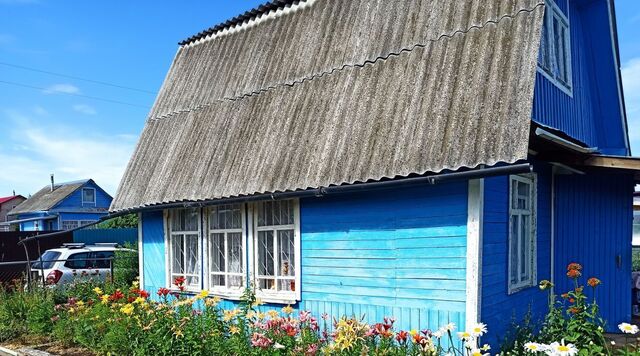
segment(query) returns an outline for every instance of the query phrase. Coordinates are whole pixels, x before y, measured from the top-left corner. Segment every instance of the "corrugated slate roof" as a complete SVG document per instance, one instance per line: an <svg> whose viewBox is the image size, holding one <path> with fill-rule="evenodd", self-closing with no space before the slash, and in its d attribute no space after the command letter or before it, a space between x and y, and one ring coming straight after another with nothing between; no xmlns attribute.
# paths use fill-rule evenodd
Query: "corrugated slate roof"
<svg viewBox="0 0 640 356"><path fill-rule="evenodd" d="M110 210L116 211L154 204L188 200L204 200L384 179L526 159L535 72L544 4L534 0L472 0L468 1L430 0L387 1L383 0L311 0L199 39L180 48L154 106Z"/></svg>
<svg viewBox="0 0 640 356"><path fill-rule="evenodd" d="M54 189L52 192L49 185L44 187L36 193L10 211L7 215L13 215L36 211L46 211L52 208L68 196L91 180L82 180L71 182L59 183L54 185Z"/></svg>

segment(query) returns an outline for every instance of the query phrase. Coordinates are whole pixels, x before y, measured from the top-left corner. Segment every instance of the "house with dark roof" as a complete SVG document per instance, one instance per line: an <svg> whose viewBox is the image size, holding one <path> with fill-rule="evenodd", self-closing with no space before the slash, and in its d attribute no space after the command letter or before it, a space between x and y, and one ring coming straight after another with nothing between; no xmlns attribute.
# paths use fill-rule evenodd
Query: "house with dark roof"
<svg viewBox="0 0 640 356"><path fill-rule="evenodd" d="M108 209L112 201L112 197L91 179L60 183L54 183L52 177L52 183L46 186L14 208L8 213L9 219L0 225L11 226L9 225L19 226L19 231L37 231L70 230L89 223L97 221L102 217L108 214Z"/></svg>
<svg viewBox="0 0 640 356"><path fill-rule="evenodd" d="M14 191L14 194L10 196L4 197L0 197L0 222L7 222L7 215L9 211L10 211L26 199L23 195L16 195ZM7 231L11 228L8 226L0 226L0 231Z"/></svg>
<svg viewBox="0 0 640 356"><path fill-rule="evenodd" d="M207 291L224 299L223 307L234 307L245 287L253 287L267 309L288 305L336 317L357 314L372 322L394 314L401 329L435 329L451 321L461 328L479 320L488 324L492 340L503 336L511 318L520 319L528 310L538 319L547 311L547 295L536 287L541 279L551 280L561 292L572 287L565 275L568 262L584 264L583 275L603 280L598 300L609 330L631 318L631 277L632 191L639 178L640 160L631 157L621 82L614 8L611 0L356 0L273 1L181 42L110 208L112 214L138 213L141 224L139 231L141 282L145 289L172 288L175 277L185 277L188 292Z"/></svg>

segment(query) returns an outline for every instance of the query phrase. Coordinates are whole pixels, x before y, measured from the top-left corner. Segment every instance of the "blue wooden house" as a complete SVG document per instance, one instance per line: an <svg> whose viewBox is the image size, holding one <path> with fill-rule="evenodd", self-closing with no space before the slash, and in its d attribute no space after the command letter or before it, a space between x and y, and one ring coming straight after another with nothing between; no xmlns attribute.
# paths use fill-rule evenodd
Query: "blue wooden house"
<svg viewBox="0 0 640 356"><path fill-rule="evenodd" d="M545 313L547 296L537 288L538 280L549 279L562 291L569 286L565 276L567 262L583 263L585 276L598 276L603 282L599 300L610 330L631 317L630 295L632 194L640 165L630 154L612 0L356 0L278 0L266 4L182 41L110 209L115 214L138 212L141 273L143 288L173 287L174 277L186 277L188 291L209 290L233 307L245 286L254 286L258 296L274 307L288 304L333 316L363 314L372 322L394 314L401 328L435 328L452 321L462 328L474 321L488 322L491 337L502 337L512 318L519 318L530 308L535 318Z"/></svg>
<svg viewBox="0 0 640 356"><path fill-rule="evenodd" d="M112 201L112 197L91 179L60 183L54 183L52 177L52 183L44 187L32 196L11 210L8 215L11 219L4 224L18 225L21 231L37 231L68 230L97 221L102 217L108 214L108 209Z"/></svg>

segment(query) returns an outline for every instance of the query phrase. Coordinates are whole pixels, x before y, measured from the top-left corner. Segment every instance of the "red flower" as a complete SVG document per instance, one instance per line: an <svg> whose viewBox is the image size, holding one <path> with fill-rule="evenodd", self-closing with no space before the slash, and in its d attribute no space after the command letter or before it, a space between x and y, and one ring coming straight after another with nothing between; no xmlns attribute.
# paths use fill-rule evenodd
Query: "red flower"
<svg viewBox="0 0 640 356"><path fill-rule="evenodd" d="M561 297L565 299L569 298L568 297L568 293L564 293L560 295L562 296Z"/></svg>
<svg viewBox="0 0 640 356"><path fill-rule="evenodd" d="M127 303L133 303L136 299L136 297L128 297L127 301L129 302Z"/></svg>
<svg viewBox="0 0 640 356"><path fill-rule="evenodd" d="M581 276L581 274L580 270L576 269L570 269L567 271L567 275L569 278L576 279Z"/></svg>
<svg viewBox="0 0 640 356"><path fill-rule="evenodd" d="M589 278L587 282L588 285L594 288L599 285L601 284L601 282L598 278L592 277L593 278Z"/></svg>
<svg viewBox="0 0 640 356"><path fill-rule="evenodd" d="M569 302L572 303L576 302L575 301L575 299L573 298L569 298Z"/></svg>
<svg viewBox="0 0 640 356"><path fill-rule="evenodd" d="M569 307L569 312L573 314L576 314L580 312L582 310L579 308L575 307L571 307L570 309Z"/></svg>
<svg viewBox="0 0 640 356"><path fill-rule="evenodd" d="M567 268L568 271L573 270L581 271L582 270L582 266L578 263L573 262L568 265Z"/></svg>
<svg viewBox="0 0 640 356"><path fill-rule="evenodd" d="M146 299L147 298L150 296L148 292L144 290L140 290L138 293L139 296Z"/></svg>
<svg viewBox="0 0 640 356"><path fill-rule="evenodd" d="M112 301L117 301L123 298L124 298L124 294L119 290L117 290L108 298Z"/></svg>
<svg viewBox="0 0 640 356"><path fill-rule="evenodd" d="M417 344L421 344L421 343L424 338L423 336L418 333L417 333L413 335L413 341Z"/></svg>
<svg viewBox="0 0 640 356"><path fill-rule="evenodd" d="M163 297L167 296L170 292L170 290L166 288L159 288L157 292L158 297L159 296L163 296Z"/></svg>
<svg viewBox="0 0 640 356"><path fill-rule="evenodd" d="M185 277L176 277L174 280L174 284L179 287L183 285L184 284L186 280Z"/></svg>
<svg viewBox="0 0 640 356"><path fill-rule="evenodd" d="M395 337L398 342L406 342L407 339L409 334L405 331L399 331L396 335L396 337Z"/></svg>

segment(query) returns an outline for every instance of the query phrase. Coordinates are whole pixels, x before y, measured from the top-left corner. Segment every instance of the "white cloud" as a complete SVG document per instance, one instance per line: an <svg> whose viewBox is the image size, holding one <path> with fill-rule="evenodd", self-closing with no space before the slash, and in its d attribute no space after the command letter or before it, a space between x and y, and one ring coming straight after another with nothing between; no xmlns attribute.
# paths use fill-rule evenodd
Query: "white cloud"
<svg viewBox="0 0 640 356"><path fill-rule="evenodd" d="M44 91L45 94L53 94L57 93L72 94L76 94L80 93L80 92L79 88L71 84L55 84L46 88Z"/></svg>
<svg viewBox="0 0 640 356"><path fill-rule="evenodd" d="M97 112L92 106L84 104L77 104L72 107L74 111L87 115L95 115L98 113Z"/></svg>
<svg viewBox="0 0 640 356"><path fill-rule="evenodd" d="M57 124L43 124L41 120L36 124L31 119L18 112L7 112L6 115L13 124L10 138L16 145L0 145L0 161L2 165L0 172L0 196L14 189L21 194L32 194L47 184L50 173L54 173L57 182L91 178L113 196L136 143L136 137L124 135L94 135L82 130Z"/></svg>
<svg viewBox="0 0 640 356"><path fill-rule="evenodd" d="M633 58L622 66L622 76L627 114L628 126L628 130L631 143L632 152L636 155L640 154L640 58Z"/></svg>

